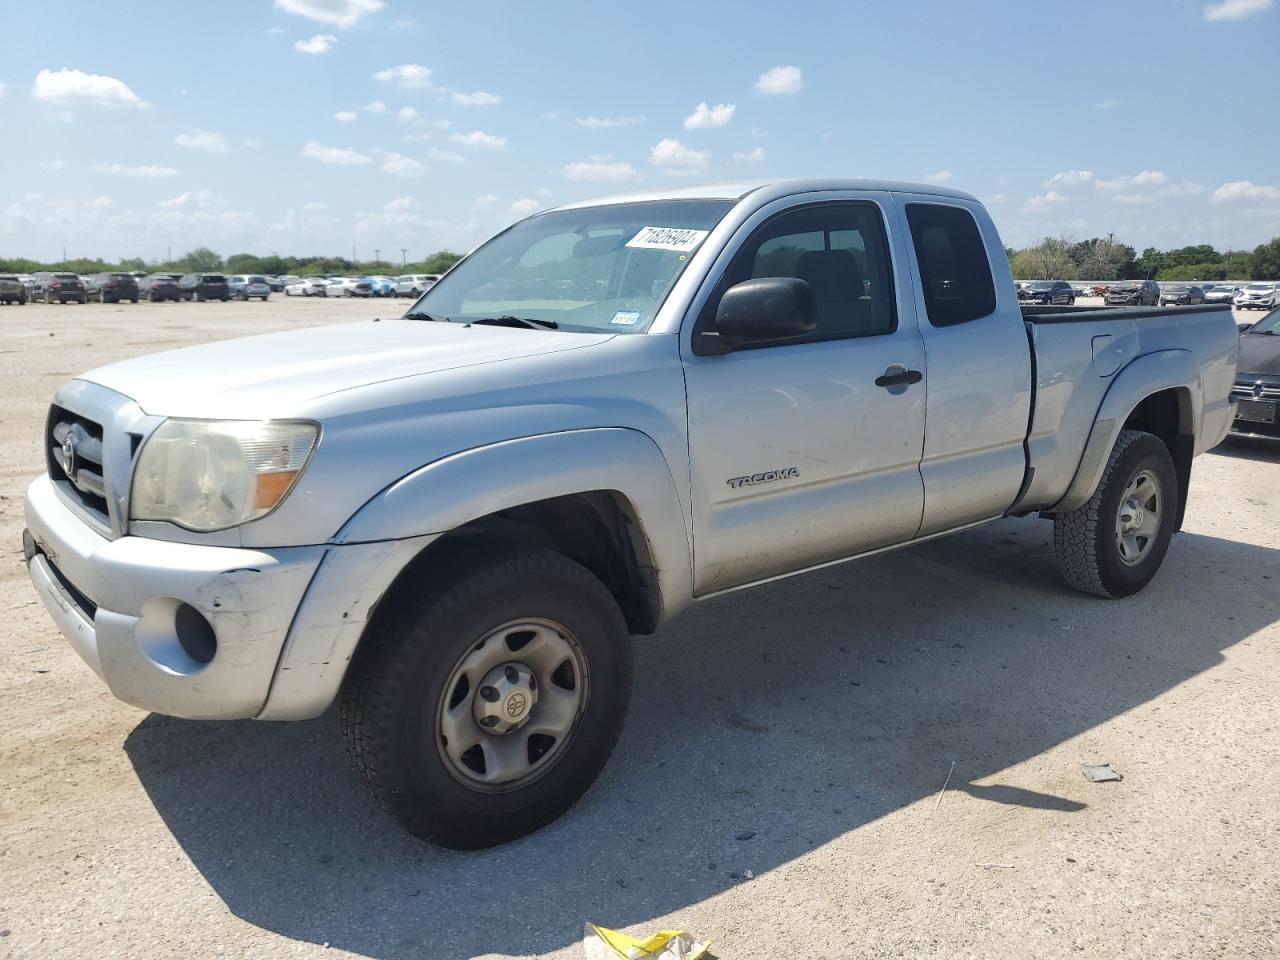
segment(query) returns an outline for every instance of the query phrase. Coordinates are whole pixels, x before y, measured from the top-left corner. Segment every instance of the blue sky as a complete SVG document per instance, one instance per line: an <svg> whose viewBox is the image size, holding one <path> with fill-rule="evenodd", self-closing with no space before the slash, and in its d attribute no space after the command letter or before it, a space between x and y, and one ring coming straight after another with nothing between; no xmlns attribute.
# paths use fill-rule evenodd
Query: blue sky
<svg viewBox="0 0 1280 960"><path fill-rule="evenodd" d="M92 4L48 1L7 7L5 53L0 62L0 255L146 257L207 245L224 252L371 255L419 257L445 246L465 250L517 216L565 201L638 187L712 179L832 175L931 180L972 192L988 203L1008 243L1023 244L1050 233L1086 237L1112 231L1140 248L1208 241L1222 247L1249 247L1280 233L1280 106L1276 76L1280 10L1272 0L1033 3L670 2L410 3L405 0L228 0L217 5L156 3Z"/></svg>

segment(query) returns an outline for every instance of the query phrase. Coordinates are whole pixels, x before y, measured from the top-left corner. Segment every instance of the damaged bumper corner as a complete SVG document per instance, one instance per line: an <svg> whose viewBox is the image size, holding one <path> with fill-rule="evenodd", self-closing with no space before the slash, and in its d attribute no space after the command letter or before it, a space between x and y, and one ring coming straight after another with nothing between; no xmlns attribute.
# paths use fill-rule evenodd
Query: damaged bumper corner
<svg viewBox="0 0 1280 960"><path fill-rule="evenodd" d="M195 719L254 718L263 708L295 613L326 552L325 546L259 550L184 544L134 537L107 540L82 521L57 495L48 477L41 477L28 488L24 548L33 585L58 626L72 646L118 699L149 711ZM191 608L211 627L216 643L206 663L192 657L178 634Z"/></svg>

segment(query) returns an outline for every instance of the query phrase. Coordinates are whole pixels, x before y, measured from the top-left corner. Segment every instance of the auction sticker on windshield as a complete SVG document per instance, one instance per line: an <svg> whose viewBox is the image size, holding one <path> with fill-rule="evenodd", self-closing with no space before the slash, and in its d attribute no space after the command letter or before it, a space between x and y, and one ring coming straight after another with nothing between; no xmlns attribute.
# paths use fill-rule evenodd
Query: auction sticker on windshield
<svg viewBox="0 0 1280 960"><path fill-rule="evenodd" d="M708 235L710 231L693 229L645 226L625 245L630 248L653 249L687 252L694 250Z"/></svg>

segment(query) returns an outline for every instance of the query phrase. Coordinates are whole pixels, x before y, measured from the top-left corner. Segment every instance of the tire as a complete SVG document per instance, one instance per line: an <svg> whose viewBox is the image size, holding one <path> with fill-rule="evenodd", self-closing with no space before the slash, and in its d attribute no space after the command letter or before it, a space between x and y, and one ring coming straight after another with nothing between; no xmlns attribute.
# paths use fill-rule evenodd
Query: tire
<svg viewBox="0 0 1280 960"><path fill-rule="evenodd" d="M632 666L629 634L615 599L592 573L561 554L547 550L517 548L474 558L425 592L420 589L401 590L376 616L349 669L341 699L340 722L347 753L374 799L410 833L433 844L458 849L482 849L526 835L561 816L586 792L608 760L622 728L629 701ZM446 756L447 737L440 732L450 708L466 725L466 741L477 740L460 758L501 741L473 719L488 673L464 690L460 670L477 656L519 661L521 648L510 649L511 639L527 635L513 628L531 620L552 627L538 643L572 643L582 675L568 732L531 761L534 732L526 732L508 756L527 771L514 786L478 784L462 765ZM525 719L539 717L539 700L535 700ZM509 709L515 695L507 693L499 703ZM538 688L546 704L549 684L544 681ZM504 736L521 737L522 725ZM556 697L575 696L559 687Z"/></svg>
<svg viewBox="0 0 1280 960"><path fill-rule="evenodd" d="M1179 503L1178 482L1170 451L1158 437L1144 431L1123 429L1108 460L1097 489L1089 501L1077 509L1054 518L1054 544L1061 572L1068 585L1083 593L1114 599L1129 596L1143 589L1160 568L1171 540ZM1144 542L1141 530L1136 531L1136 552L1132 541L1122 548L1121 535L1123 521L1130 517L1152 522ZM1135 511L1127 509L1134 498L1145 508ZM1128 561L1123 554L1126 549L1131 553Z"/></svg>

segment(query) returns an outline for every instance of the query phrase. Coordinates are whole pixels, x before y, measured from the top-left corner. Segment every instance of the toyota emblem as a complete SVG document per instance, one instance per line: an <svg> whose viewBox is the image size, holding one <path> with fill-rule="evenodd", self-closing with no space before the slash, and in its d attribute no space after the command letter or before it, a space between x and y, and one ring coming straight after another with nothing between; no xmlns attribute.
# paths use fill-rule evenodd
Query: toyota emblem
<svg viewBox="0 0 1280 960"><path fill-rule="evenodd" d="M67 434L61 446L61 466L66 477L70 481L74 481L78 470L76 451L76 443L74 434Z"/></svg>
<svg viewBox="0 0 1280 960"><path fill-rule="evenodd" d="M505 705L505 709L507 714L510 719L517 719L524 713L527 703L527 698L522 692L514 692L508 698Z"/></svg>

